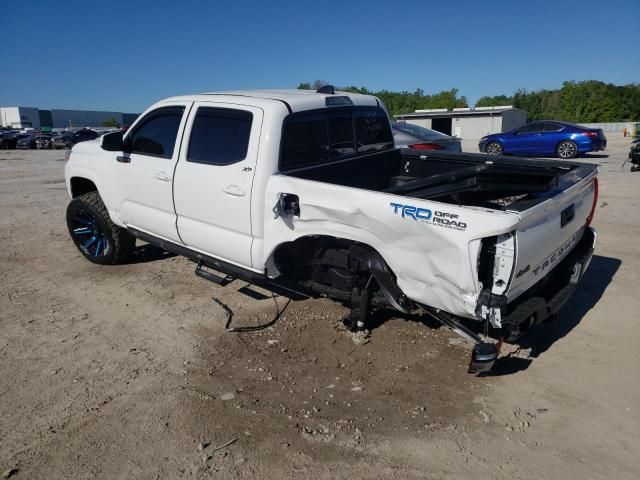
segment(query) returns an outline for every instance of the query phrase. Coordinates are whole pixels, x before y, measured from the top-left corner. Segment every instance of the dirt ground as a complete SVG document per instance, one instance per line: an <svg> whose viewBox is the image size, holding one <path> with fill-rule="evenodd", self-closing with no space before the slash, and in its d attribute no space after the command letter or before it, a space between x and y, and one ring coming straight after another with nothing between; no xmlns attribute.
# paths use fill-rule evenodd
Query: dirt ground
<svg viewBox="0 0 640 480"><path fill-rule="evenodd" d="M597 253L579 291L564 308L559 322L534 329L500 361L493 376L477 377L466 374L469 347L453 333L413 318L390 315L366 338L353 336L339 327L346 310L328 300L291 301L281 297L254 299L243 293L241 281L220 288L193 275L194 263L139 243L132 264L100 268L83 259L67 236L64 218L67 199L63 178L63 153L56 151L2 151L0 159L0 478L34 479L325 478L627 479L640 478L640 354L640 330L638 326L640 270L640 174L621 169L630 140L611 137L608 152L581 160L600 163L600 197L594 226L599 230ZM226 333L227 311L213 298L229 307L234 325L256 325L280 317L271 328L256 332Z"/></svg>

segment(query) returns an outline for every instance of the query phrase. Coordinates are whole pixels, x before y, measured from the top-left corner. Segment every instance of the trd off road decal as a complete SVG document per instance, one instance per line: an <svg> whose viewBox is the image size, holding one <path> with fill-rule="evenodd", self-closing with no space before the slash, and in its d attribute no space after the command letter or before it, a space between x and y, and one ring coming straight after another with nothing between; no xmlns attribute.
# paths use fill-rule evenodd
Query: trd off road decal
<svg viewBox="0 0 640 480"><path fill-rule="evenodd" d="M393 208L394 214L399 215L403 218L408 218L415 221L419 221L446 228L463 231L467 228L467 224L461 220L457 214L424 208L414 206L395 203L390 203L390 206Z"/></svg>

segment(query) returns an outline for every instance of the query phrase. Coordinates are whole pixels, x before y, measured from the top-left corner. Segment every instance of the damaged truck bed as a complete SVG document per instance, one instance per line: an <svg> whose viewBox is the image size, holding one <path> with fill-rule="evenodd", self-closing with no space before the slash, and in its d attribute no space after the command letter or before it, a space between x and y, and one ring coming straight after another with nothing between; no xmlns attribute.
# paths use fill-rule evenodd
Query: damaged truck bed
<svg viewBox="0 0 640 480"><path fill-rule="evenodd" d="M514 337L533 324L541 322L556 311L538 312L517 321L508 315L516 309L517 298L538 284L580 243L593 247L593 233L586 233L595 202L597 166L578 163L486 156L475 154L435 152L428 155L410 150L392 150L358 158L294 170L272 176L267 191L297 195L298 211L292 221L293 229L282 230L276 218L264 238L273 238L274 247L310 235L314 229L330 230L335 238L350 238L373 247L386 260L401 291L411 300L454 315L471 319L489 319L494 328L507 328L506 337Z"/></svg>
<svg viewBox="0 0 640 480"><path fill-rule="evenodd" d="M124 261L135 236L198 261L197 274L222 285L236 277L282 292L334 298L352 308L346 323L353 328L365 328L372 309L390 307L406 313L422 310L475 343L473 370L489 369L498 349L460 320L474 321L486 332L491 325L500 337L514 339L529 327L555 314L575 289L591 258L596 237L591 224L597 196L597 166L582 163L395 149L388 116L376 97L338 92L327 86L319 91L264 91L212 93L167 99L149 108L124 135L118 132L75 146L65 171L71 200L67 217L69 231L80 252L93 263L110 264ZM159 137L152 125L157 121L171 131L171 142Z"/></svg>

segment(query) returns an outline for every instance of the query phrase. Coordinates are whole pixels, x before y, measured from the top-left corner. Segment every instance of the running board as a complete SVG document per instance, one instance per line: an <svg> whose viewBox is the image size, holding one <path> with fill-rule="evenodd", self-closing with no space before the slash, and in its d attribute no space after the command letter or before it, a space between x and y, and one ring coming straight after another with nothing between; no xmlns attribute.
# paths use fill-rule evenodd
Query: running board
<svg viewBox="0 0 640 480"><path fill-rule="evenodd" d="M195 270L195 274L200 277L216 284L223 287L235 280L235 277L228 274L223 277L215 274L210 268L205 265L200 261L197 265Z"/></svg>
<svg viewBox="0 0 640 480"><path fill-rule="evenodd" d="M188 258L198 263L195 274L202 278L223 286L236 279L252 284L281 296L295 300L300 300L310 298L309 294L301 290L298 284L281 279L270 279L265 275L193 250L186 246L160 238L129 226L128 232L137 238L163 249ZM225 277L212 273L210 269L225 275ZM207 267L205 271L201 266Z"/></svg>

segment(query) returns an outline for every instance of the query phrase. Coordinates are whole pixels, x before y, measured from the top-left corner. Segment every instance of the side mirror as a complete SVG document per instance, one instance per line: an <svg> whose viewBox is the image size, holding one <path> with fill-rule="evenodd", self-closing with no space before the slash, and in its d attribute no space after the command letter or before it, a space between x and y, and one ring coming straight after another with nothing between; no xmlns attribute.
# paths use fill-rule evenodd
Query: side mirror
<svg viewBox="0 0 640 480"><path fill-rule="evenodd" d="M131 153L133 150L133 145L131 142L131 136L124 138L123 142L122 151L126 153ZM124 132L122 132L122 135L124 135Z"/></svg>
<svg viewBox="0 0 640 480"><path fill-rule="evenodd" d="M103 150L110 151L123 151L124 147L123 137L123 133L119 131L109 133L102 136L100 141L100 145Z"/></svg>
<svg viewBox="0 0 640 480"><path fill-rule="evenodd" d="M514 130L512 133L515 137L518 133L518 132Z"/></svg>

